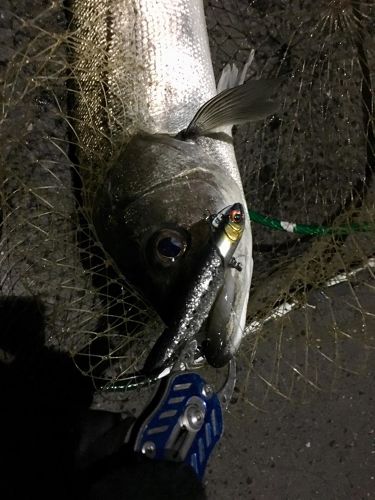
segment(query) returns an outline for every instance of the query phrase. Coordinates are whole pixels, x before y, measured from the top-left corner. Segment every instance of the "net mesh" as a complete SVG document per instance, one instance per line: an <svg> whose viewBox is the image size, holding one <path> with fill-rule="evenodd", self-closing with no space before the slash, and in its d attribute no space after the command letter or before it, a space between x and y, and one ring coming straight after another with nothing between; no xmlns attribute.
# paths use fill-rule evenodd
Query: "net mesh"
<svg viewBox="0 0 375 500"><path fill-rule="evenodd" d="M322 364L330 367L330 381L340 371L360 372L366 365L366 355L374 346L374 233L370 231L336 235L333 229L354 223L375 224L373 173L375 162L372 83L374 79L375 47L371 34L375 29L374 2L340 0L298 1L259 1L221 0L204 2L216 78L228 62L245 63L252 48L256 55L248 77L272 77L284 74L280 113L265 121L234 130L235 148L250 209L283 221L327 225L333 228L332 234L318 237L302 236L253 224L255 266L246 333L239 355L243 395L258 406L269 389L289 399L296 393L296 387L317 389L327 385L327 377L321 382ZM91 16L91 2L77 3L80 22L72 20L60 1L7 1L0 20L1 121L1 212L0 275L1 295L38 295L47 306L47 343L72 354L80 370L97 381L112 382L135 370L163 328L155 313L123 276L96 237L91 217L93 195L104 174L108 158L119 150L119 133L131 135L131 116L124 116L119 81L117 92L108 92L102 75L110 53L103 15ZM343 346L350 344L358 356L345 357ZM273 360L272 369L262 369L262 355ZM253 378L264 381L262 393L253 387ZM280 380L280 365L289 368ZM108 1L100 3L102 13L107 8Z"/></svg>

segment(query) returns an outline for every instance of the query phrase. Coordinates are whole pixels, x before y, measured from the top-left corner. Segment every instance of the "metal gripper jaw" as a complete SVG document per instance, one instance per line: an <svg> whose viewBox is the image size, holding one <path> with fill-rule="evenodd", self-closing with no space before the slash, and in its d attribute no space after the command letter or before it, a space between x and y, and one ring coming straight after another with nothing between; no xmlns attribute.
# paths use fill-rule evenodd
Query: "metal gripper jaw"
<svg viewBox="0 0 375 500"><path fill-rule="evenodd" d="M198 373L186 372L171 376L165 383L161 384L151 404L138 421L134 443L134 450L142 453L147 457L155 459L184 462L192 466L199 478L203 478L208 460L215 446L222 436L223 430L223 413L219 397Z"/></svg>

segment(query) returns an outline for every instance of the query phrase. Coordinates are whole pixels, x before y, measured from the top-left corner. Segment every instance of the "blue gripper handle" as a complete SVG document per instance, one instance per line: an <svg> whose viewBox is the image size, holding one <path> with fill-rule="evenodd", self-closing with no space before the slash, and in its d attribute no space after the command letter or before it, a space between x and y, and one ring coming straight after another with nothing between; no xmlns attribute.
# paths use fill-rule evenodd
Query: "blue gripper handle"
<svg viewBox="0 0 375 500"><path fill-rule="evenodd" d="M190 372L185 372L170 377L165 384L160 386L158 391L154 398L154 404L149 407L140 418L134 445L134 449L153 459L179 461L191 465L200 479L203 478L206 466L213 449L222 436L223 430L223 419L222 408L218 396L199 374Z"/></svg>

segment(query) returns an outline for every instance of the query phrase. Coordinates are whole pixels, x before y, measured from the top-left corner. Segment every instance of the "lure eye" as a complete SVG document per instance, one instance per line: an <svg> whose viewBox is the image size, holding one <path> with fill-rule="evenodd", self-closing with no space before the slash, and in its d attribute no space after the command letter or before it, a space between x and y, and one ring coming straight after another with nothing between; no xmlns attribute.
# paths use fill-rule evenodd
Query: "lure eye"
<svg viewBox="0 0 375 500"><path fill-rule="evenodd" d="M232 209L229 215L229 218L232 223L241 223L243 219L243 215L241 211L237 209Z"/></svg>
<svg viewBox="0 0 375 500"><path fill-rule="evenodd" d="M176 230L168 229L163 229L156 234L153 239L153 254L157 261L163 264L168 265L174 262L178 259L185 253L187 245L187 238L183 233Z"/></svg>

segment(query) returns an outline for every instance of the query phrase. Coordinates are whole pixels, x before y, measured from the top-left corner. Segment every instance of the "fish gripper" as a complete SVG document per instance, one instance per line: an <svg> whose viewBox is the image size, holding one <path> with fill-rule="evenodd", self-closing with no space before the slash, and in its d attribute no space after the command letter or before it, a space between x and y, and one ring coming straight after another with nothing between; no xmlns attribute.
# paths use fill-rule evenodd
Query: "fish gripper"
<svg viewBox="0 0 375 500"><path fill-rule="evenodd" d="M141 453L150 458L158 460L167 460L187 463L192 467L200 479L203 478L206 466L213 449L223 434L223 412L219 396L204 380L199 374L191 372L185 372L176 374L162 381L151 403L138 419L133 431L134 450Z"/></svg>

